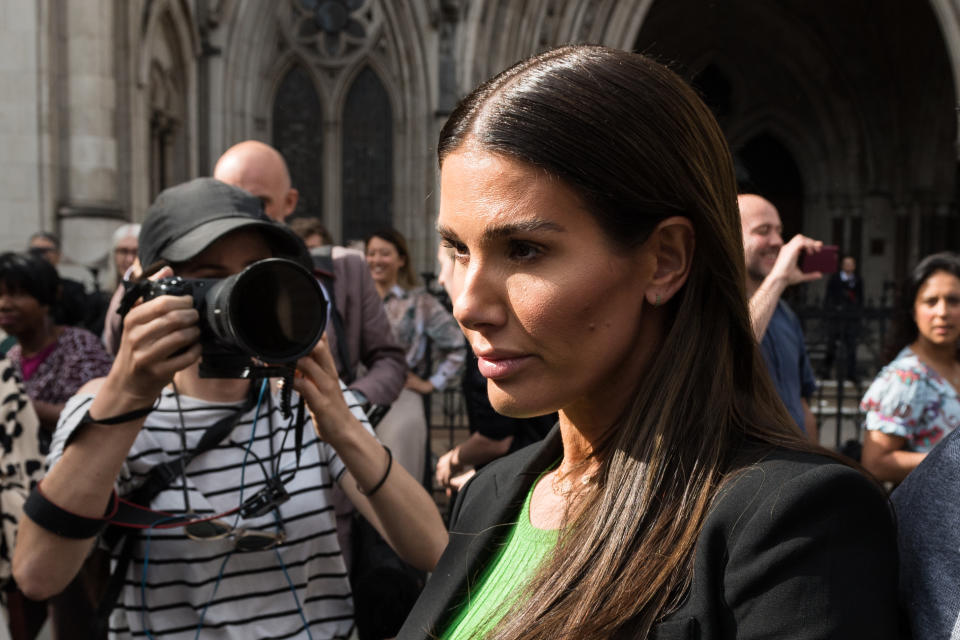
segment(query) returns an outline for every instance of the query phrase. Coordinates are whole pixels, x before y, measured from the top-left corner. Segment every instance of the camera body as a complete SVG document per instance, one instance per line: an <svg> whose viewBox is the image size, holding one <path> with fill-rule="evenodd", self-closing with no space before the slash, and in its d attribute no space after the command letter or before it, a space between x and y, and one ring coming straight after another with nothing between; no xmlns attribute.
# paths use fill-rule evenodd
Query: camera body
<svg viewBox="0 0 960 640"><path fill-rule="evenodd" d="M186 278L175 276L141 283L140 295L144 301L164 295L190 295L199 314L200 341L202 348L200 376L211 378L247 378L264 366L289 366L299 358L309 353L322 336L327 319L327 302L314 276L297 262L279 258L270 258L253 263L237 274L221 279Z"/></svg>

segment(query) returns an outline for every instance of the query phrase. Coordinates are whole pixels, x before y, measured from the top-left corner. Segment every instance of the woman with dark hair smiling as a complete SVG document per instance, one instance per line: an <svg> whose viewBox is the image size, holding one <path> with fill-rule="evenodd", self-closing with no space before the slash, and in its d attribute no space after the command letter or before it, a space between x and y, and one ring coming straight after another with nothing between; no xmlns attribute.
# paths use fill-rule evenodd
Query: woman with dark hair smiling
<svg viewBox="0 0 960 640"><path fill-rule="evenodd" d="M396 230L387 228L376 231L365 239L366 258L373 281L381 298L395 338L405 351L406 364L409 368L404 388L378 426L378 436L393 449L398 460L416 477L424 477L427 434L427 424L422 397L459 381L464 365L466 349L463 337L455 320L433 295L418 285L405 237Z"/></svg>
<svg viewBox="0 0 960 640"><path fill-rule="evenodd" d="M475 352L495 409L521 418L559 410L559 425L543 442L487 465L462 489L452 512L449 545L398 638L596 639L617 638L898 638L894 528L883 491L865 476L805 441L778 399L752 335L744 286L744 267L733 165L721 131L703 102L674 73L640 55L590 45L559 48L519 63L476 89L455 109L440 135L441 199L438 225L442 238L455 252L453 311Z"/></svg>

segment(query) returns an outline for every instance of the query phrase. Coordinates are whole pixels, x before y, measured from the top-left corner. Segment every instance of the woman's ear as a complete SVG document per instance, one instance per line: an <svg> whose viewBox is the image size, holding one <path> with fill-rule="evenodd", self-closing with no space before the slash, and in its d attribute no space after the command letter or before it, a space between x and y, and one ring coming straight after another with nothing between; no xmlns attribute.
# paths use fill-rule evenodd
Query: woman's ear
<svg viewBox="0 0 960 640"><path fill-rule="evenodd" d="M670 300L685 283L689 273L695 247L695 235L692 222L684 216L674 216L661 221L655 228L645 243L648 253L656 262L656 267L648 284L646 292L647 300L653 306L659 306Z"/></svg>

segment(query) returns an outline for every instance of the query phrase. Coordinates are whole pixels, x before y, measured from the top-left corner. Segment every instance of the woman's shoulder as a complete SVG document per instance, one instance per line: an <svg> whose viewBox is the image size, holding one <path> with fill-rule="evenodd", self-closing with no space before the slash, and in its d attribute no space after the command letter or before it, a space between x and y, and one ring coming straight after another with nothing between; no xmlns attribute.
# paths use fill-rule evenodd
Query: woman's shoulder
<svg viewBox="0 0 960 640"><path fill-rule="evenodd" d="M931 371L908 346L900 351L895 358L882 368L875 379L874 384L880 382L884 384L896 383L909 384L926 379Z"/></svg>
<svg viewBox="0 0 960 640"><path fill-rule="evenodd" d="M723 526L729 526L734 534L743 526L758 519L767 522L807 511L811 517L823 517L825 511L842 510L847 503L871 504L873 508L889 512L888 501L883 488L859 470L825 454L809 451L801 451L778 447L773 447L756 453L753 460L748 460L728 475L719 491L709 518Z"/></svg>
<svg viewBox="0 0 960 640"><path fill-rule="evenodd" d="M926 392L930 388L931 372L926 366L907 346L890 362L881 369L866 391L861 401L861 408L865 411L872 411L881 409L884 404L893 404L898 405Z"/></svg>

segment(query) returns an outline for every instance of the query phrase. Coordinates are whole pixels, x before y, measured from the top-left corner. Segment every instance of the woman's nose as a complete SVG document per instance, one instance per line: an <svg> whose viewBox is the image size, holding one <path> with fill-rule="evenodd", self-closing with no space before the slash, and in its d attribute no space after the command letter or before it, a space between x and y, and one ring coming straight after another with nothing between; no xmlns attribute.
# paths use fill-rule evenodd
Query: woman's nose
<svg viewBox="0 0 960 640"><path fill-rule="evenodd" d="M454 289L458 292L453 302L453 316L465 329L476 330L502 324L505 319L505 310L503 298L502 281L498 284L495 277L479 263L475 261L462 270L457 269L453 275Z"/></svg>

